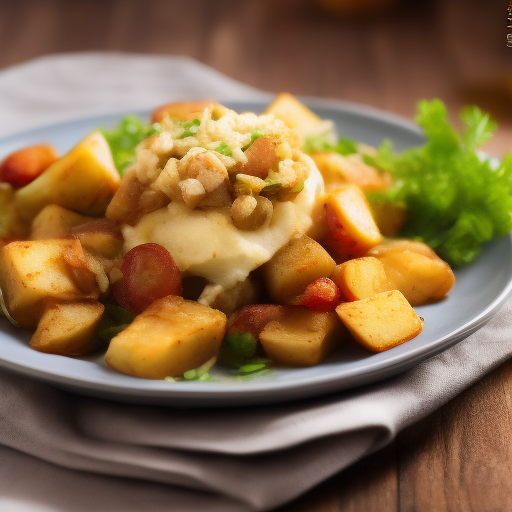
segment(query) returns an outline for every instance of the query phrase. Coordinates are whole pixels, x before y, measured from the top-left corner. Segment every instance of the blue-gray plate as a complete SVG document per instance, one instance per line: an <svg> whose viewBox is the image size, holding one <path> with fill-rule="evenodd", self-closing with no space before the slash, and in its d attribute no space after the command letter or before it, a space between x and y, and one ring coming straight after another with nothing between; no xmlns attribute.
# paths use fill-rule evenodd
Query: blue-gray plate
<svg viewBox="0 0 512 512"><path fill-rule="evenodd" d="M445 299L439 302L416 308L417 312L425 321L424 330L419 336L408 342L383 353L373 354L353 344L348 344L336 354L318 366L307 368L277 368L270 375L246 381L236 380L228 371L216 370L214 374L218 380L211 382L184 381L172 382L139 379L120 374L105 366L102 354L81 358L71 358L41 353L29 348L30 333L12 327L5 318L0 318L0 366L59 387L78 393L127 402L181 406L219 407L281 402L322 395L379 381L404 371L459 342L479 328L493 316L504 302L512 289L512 246L510 236L487 243L478 261L456 272L456 284ZM323 118L335 120L339 136L353 138L377 147L385 137L391 139L399 150L423 143L421 131L411 122L390 114L358 105L327 100L305 99L306 103ZM124 113L78 120L35 129L0 140L0 158L17 148L36 143L47 142L54 145L63 153L96 127L114 125ZM238 111L261 111L265 106L260 102L224 103ZM146 118L148 112L134 112Z"/></svg>

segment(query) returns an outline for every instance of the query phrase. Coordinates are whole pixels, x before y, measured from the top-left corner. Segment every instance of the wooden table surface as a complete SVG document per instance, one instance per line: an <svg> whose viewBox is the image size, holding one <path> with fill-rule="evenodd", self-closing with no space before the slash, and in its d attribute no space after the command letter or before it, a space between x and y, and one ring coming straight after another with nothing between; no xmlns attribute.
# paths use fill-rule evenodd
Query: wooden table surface
<svg viewBox="0 0 512 512"><path fill-rule="evenodd" d="M89 0L85 3L66 0L0 0L0 69L47 53L92 50L101 50L188 55L232 77L268 91L344 99L367 104L412 117L417 99L439 97L445 101L453 118L464 103L475 102L492 112L499 122L497 134L485 149L499 156L512 149L512 49L506 47L506 0L406 0L380 17L365 17L353 20L335 17L321 11L311 0ZM512 360L496 370L429 417L399 434L394 444L351 467L279 511L283 512L512 511Z"/></svg>

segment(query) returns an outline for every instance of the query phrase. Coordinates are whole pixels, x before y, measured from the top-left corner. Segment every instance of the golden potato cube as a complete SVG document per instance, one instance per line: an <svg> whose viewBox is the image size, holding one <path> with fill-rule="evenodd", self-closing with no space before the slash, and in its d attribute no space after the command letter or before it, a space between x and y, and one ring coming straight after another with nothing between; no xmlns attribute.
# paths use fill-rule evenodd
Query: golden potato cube
<svg viewBox="0 0 512 512"><path fill-rule="evenodd" d="M357 185L364 191L384 190L390 187L392 183L391 176L387 173L381 173L376 169L366 164L362 159L361 154L353 154L346 156L330 151L313 154L312 157L323 177L326 191L332 191L347 183L353 183Z"/></svg>
<svg viewBox="0 0 512 512"><path fill-rule="evenodd" d="M344 324L358 343L370 351L377 352L388 350L417 336L424 328L421 320L402 294L396 290L386 292L380 293L366 299L342 303L336 308L336 312Z"/></svg>
<svg viewBox="0 0 512 512"><path fill-rule="evenodd" d="M387 202L377 201L370 201L370 206L373 217L382 235L388 237L395 237L397 234L404 225L407 219L407 207Z"/></svg>
<svg viewBox="0 0 512 512"><path fill-rule="evenodd" d="M59 240L29 241L21 241L13 242L5 246L0 253L0 284L8 312L25 328L35 328L49 299L69 301L85 298L97 298L99 294L99 289L83 291L72 277L71 270L64 258L65 253L73 254L81 251L80 242L76 240L57 239Z"/></svg>
<svg viewBox="0 0 512 512"><path fill-rule="evenodd" d="M202 114L206 108L211 108L213 116L220 117L226 113L228 109L216 102L209 100L203 101L177 102L163 105L154 110L151 114L151 123L160 123L167 115L171 120L185 121L194 117L201 119Z"/></svg>
<svg viewBox="0 0 512 512"><path fill-rule="evenodd" d="M53 203L85 215L99 216L104 214L108 205L120 183L120 176L115 167L108 144L100 132L93 132L61 158L49 167L32 182L16 191L14 202L17 209L26 219L33 219L44 206Z"/></svg>
<svg viewBox="0 0 512 512"><path fill-rule="evenodd" d="M336 249L342 256L361 256L377 244L382 240L382 236L372 216L370 208L365 196L361 189L355 185L346 185L327 195L324 202L326 206L326 211L330 210L335 217L337 224L343 232L343 236L339 245Z"/></svg>
<svg viewBox="0 0 512 512"><path fill-rule="evenodd" d="M36 350L47 353L68 356L80 356L98 349L103 343L97 335L97 328L104 311L104 306L96 300L85 300L74 302L52 302L48 304L30 341L30 346Z"/></svg>
<svg viewBox="0 0 512 512"><path fill-rule="evenodd" d="M91 217L82 215L70 210L55 204L51 204L44 207L37 215L32 222L30 240L43 240L61 238L69 236L71 228L87 222L94 219Z"/></svg>
<svg viewBox="0 0 512 512"><path fill-rule="evenodd" d="M418 306L426 303L431 300L436 300L445 296L455 283L455 277L449 265L434 254L433 257L406 249L395 249L380 252L374 256L382 262L386 273L394 288L401 291L411 305Z"/></svg>
<svg viewBox="0 0 512 512"><path fill-rule="evenodd" d="M79 239L82 245L87 249L91 249L100 255L111 259L121 255L123 247L123 236L117 222L107 219L94 219L89 222L73 227L70 231L70 235L74 238Z"/></svg>
<svg viewBox="0 0 512 512"><path fill-rule="evenodd" d="M329 277L334 270L335 262L325 249L317 242L305 235L293 238L272 257L263 267L264 277L269 294L277 303L290 303L305 290L308 284L321 277Z"/></svg>
<svg viewBox="0 0 512 512"><path fill-rule="evenodd" d="M377 258L371 257L362 257L353 259L336 266L331 278L336 283L345 299L349 301L359 300L368 298L378 293L388 291L393 289L393 285L387 276L383 265Z"/></svg>
<svg viewBox="0 0 512 512"><path fill-rule="evenodd" d="M282 120L289 128L293 129L305 124L315 124L321 122L320 118L291 94L287 93L281 93L273 100L271 104L267 106L263 113L266 114L272 114L278 119Z"/></svg>
<svg viewBox="0 0 512 512"><path fill-rule="evenodd" d="M277 363L292 366L313 366L321 362L331 355L348 335L342 324L334 312L319 312L298 306L296 307L287 307L284 316L281 320L269 322L260 334L260 342L267 356Z"/></svg>
<svg viewBox="0 0 512 512"><path fill-rule="evenodd" d="M187 371L196 368L218 354L225 331L227 317L221 312L193 301L186 300L177 296L169 296L156 301L141 314L123 331L112 339L105 357L106 364L113 369L132 376L150 379L161 379L181 376Z"/></svg>

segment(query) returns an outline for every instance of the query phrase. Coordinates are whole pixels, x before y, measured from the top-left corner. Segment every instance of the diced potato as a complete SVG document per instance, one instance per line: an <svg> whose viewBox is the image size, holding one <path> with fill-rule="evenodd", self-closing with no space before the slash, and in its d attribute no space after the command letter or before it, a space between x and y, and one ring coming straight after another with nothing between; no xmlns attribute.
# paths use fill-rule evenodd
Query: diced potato
<svg viewBox="0 0 512 512"><path fill-rule="evenodd" d="M390 175L386 173L381 173L376 169L366 164L359 153L346 156L331 151L313 154L312 157L323 177L325 186L327 192L336 190L341 185L348 183L353 183L357 185L364 191L384 190L390 187L392 183Z"/></svg>
<svg viewBox="0 0 512 512"><path fill-rule="evenodd" d="M405 206L394 204L387 202L375 201L371 201L370 205L373 217L382 235L388 237L396 236L397 234L404 225L407 219L407 210Z"/></svg>
<svg viewBox="0 0 512 512"><path fill-rule="evenodd" d="M52 302L48 304L30 341L30 346L36 350L47 353L69 356L80 356L98 349L103 344L97 335L97 327L104 311L104 306L96 300L74 302Z"/></svg>
<svg viewBox="0 0 512 512"><path fill-rule="evenodd" d="M169 296L156 301L142 313L123 331L112 339L105 357L107 365L120 372L137 377L152 379L162 379L168 376L179 377L186 371L197 368L218 353L225 332L226 316L221 312L195 302L176 296Z"/></svg>
<svg viewBox="0 0 512 512"><path fill-rule="evenodd" d="M55 204L51 204L44 207L37 215L32 222L30 240L43 240L61 238L69 236L71 228L87 222L94 219L91 217L82 215L70 210Z"/></svg>
<svg viewBox="0 0 512 512"><path fill-rule="evenodd" d="M288 93L281 93L274 99L270 105L265 109L264 114L272 114L277 118L283 121L289 128L294 129L306 124L316 124L322 121L321 119L292 95Z"/></svg>
<svg viewBox="0 0 512 512"><path fill-rule="evenodd" d="M13 204L14 196L14 191L10 184L0 182L0 249L9 242L18 239L25 239L30 229L29 225L21 219L19 214Z"/></svg>
<svg viewBox="0 0 512 512"><path fill-rule="evenodd" d="M396 290L377 294L367 299L342 303L335 310L356 341L370 351L377 352L388 350L417 336L423 329L422 321L402 294Z"/></svg>
<svg viewBox="0 0 512 512"><path fill-rule="evenodd" d="M334 260L320 244L307 236L303 235L293 238L283 247L263 266L264 278L270 296L278 303L290 303L304 291L309 283L321 277L329 277L333 272L335 265Z"/></svg>
<svg viewBox="0 0 512 512"><path fill-rule="evenodd" d="M387 276L382 263L377 259L373 257L362 257L353 259L336 266L331 279L336 283L345 299L349 301L359 300L368 298L382 292L388 291L393 289L393 285Z"/></svg>
<svg viewBox="0 0 512 512"><path fill-rule="evenodd" d="M286 307L283 319L269 322L260 333L260 342L267 356L277 363L292 366L313 366L320 363L332 354L341 344L348 334L334 312L319 312L298 306L296 307Z"/></svg>
<svg viewBox="0 0 512 512"><path fill-rule="evenodd" d="M0 284L8 311L24 328L35 328L42 314L47 303L50 299L65 301L71 301L86 298L92 298L96 299L99 295L99 290L96 285L86 291L73 279L72 269L64 257L65 253L68 257L81 252L80 241L60 239L56 240L13 242L5 246L0 253ZM87 272L86 268L76 267L77 272Z"/></svg>
<svg viewBox="0 0 512 512"><path fill-rule="evenodd" d="M178 102L163 105L154 110L151 115L151 122L154 123L160 122L167 116L173 120L184 121L195 117L201 119L202 114L206 108L211 108L214 116L221 117L228 109L220 104L210 100L204 100L206 101Z"/></svg>
<svg viewBox="0 0 512 512"><path fill-rule="evenodd" d="M329 237L329 244L343 257L355 257L363 255L382 240L382 236L374 221L367 201L361 189L354 185L347 185L326 196L324 201L328 226L330 231Z"/></svg>
<svg viewBox="0 0 512 512"><path fill-rule="evenodd" d="M103 215L110 201L120 182L120 177L115 167L108 144L100 132L93 132L61 158L49 167L37 178L29 184L17 190L15 196L15 204L21 215L28 219L33 219L42 208L49 204L56 204L82 214L96 216Z"/></svg>
<svg viewBox="0 0 512 512"><path fill-rule="evenodd" d="M445 296L455 283L455 277L449 265L436 255L434 251L424 244L404 240L380 245L372 250L371 254L382 262L386 273L395 288L401 291L411 305L418 306Z"/></svg>
<svg viewBox="0 0 512 512"><path fill-rule="evenodd" d="M121 255L123 247L123 236L117 223L108 219L95 219L91 221L74 227L69 231L72 237L80 240L82 245L88 249L92 249L102 256L109 258L114 258Z"/></svg>

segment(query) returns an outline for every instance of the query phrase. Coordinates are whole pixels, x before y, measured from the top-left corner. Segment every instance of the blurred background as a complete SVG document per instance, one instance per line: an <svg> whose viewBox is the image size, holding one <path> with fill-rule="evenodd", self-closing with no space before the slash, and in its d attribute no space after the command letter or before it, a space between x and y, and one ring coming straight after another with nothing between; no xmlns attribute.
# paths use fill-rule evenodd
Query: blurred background
<svg viewBox="0 0 512 512"><path fill-rule="evenodd" d="M507 0L179 0L0 0L0 69L44 54L60 52L101 50L190 56L236 79L272 92L288 91L294 94L334 98L364 103L412 118L418 99L438 97L445 101L454 119L463 104L475 103L492 112L499 122L498 134L488 145L487 150L499 155L512 148L512 48L507 48Z"/></svg>

